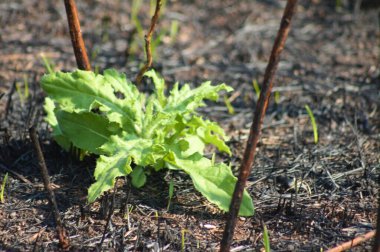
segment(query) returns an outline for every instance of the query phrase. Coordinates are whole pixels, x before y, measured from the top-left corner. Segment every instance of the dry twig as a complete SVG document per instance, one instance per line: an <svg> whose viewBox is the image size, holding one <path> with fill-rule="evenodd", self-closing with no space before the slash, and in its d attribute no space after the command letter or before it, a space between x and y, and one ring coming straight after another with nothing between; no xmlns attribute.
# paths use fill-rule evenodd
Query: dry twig
<svg viewBox="0 0 380 252"><path fill-rule="evenodd" d="M43 179L45 189L47 192L49 201L52 207L53 212L57 230L59 241L60 246L65 250L69 248L70 244L61 220L59 213L58 207L52 187L50 181L46 164L38 138L35 128L32 126L29 130L30 137L32 141L38 158L40 171Z"/></svg>
<svg viewBox="0 0 380 252"><path fill-rule="evenodd" d="M372 252L380 252L380 192L378 192L378 200L377 219L376 230L375 239L373 247ZM379 174L378 181L379 186L380 184L380 176Z"/></svg>
<svg viewBox="0 0 380 252"><path fill-rule="evenodd" d="M78 68L84 70L91 70L91 68L87 54L82 35L76 5L74 0L64 0L67 17L69 26L70 33L72 44L74 51Z"/></svg>
<svg viewBox="0 0 380 252"><path fill-rule="evenodd" d="M339 252L344 251L350 249L355 246L359 245L359 244L364 242L374 237L375 233L375 230L374 230L362 235L357 237L352 240L339 245L337 247L327 250L327 252Z"/></svg>
<svg viewBox="0 0 380 252"><path fill-rule="evenodd" d="M150 28L148 32L145 36L145 48L147 61L143 67L140 70L136 78L136 84L140 84L142 80L144 74L152 64L153 60L152 58L151 45L151 38L159 17L160 11L162 5L162 1L161 0L157 0L156 2L156 6L154 14L151 20L151 23Z"/></svg>
<svg viewBox="0 0 380 252"><path fill-rule="evenodd" d="M222 252L226 252L230 250L232 240L235 226L242 199L244 188L252 167L255 155L256 148L260 133L262 121L266 111L273 83L273 79L277 68L281 53L284 47L286 39L290 29L291 20L296 8L297 0L288 0L285 8L280 27L276 37L268 64L265 73L261 93L258 101L253 120L242 163L240 169L238 179L235 188L230 206L229 213L222 239L220 251Z"/></svg>

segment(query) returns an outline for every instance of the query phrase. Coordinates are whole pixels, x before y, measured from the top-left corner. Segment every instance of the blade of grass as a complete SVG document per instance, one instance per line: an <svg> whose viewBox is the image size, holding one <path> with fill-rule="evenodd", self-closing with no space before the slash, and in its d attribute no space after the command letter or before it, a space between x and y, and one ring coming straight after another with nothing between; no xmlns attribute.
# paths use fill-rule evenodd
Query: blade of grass
<svg viewBox="0 0 380 252"><path fill-rule="evenodd" d="M312 125L314 137L314 141L316 145L318 142L318 130L316 121L314 115L312 111L308 105L305 105L305 108L310 118Z"/></svg>
<svg viewBox="0 0 380 252"><path fill-rule="evenodd" d="M185 250L185 234L187 231L186 229L182 229L181 232L181 252L184 252Z"/></svg>
<svg viewBox="0 0 380 252"><path fill-rule="evenodd" d="M256 79L252 81L252 84L255 91L255 93L258 99L260 96L260 91L261 93L260 86L258 84L257 80Z"/></svg>
<svg viewBox="0 0 380 252"><path fill-rule="evenodd" d="M169 196L167 208L167 211L169 211L171 203L171 200L173 196L174 192L174 183L172 178L169 183Z"/></svg>
<svg viewBox="0 0 380 252"><path fill-rule="evenodd" d="M51 64L50 60L46 57L45 56L42 52L41 55L40 55L43 61L45 68L49 74L53 73L54 66Z"/></svg>
<svg viewBox="0 0 380 252"><path fill-rule="evenodd" d="M8 177L8 172L7 172L4 177L1 187L0 196L0 202L3 203L4 203L4 195L5 187Z"/></svg>
<svg viewBox="0 0 380 252"><path fill-rule="evenodd" d="M264 223L263 228L263 241L265 252L270 252L270 245L269 234L266 226Z"/></svg>
<svg viewBox="0 0 380 252"><path fill-rule="evenodd" d="M230 114L234 114L235 112L233 107L228 97L225 95L224 97L224 101L226 106L228 110L229 115Z"/></svg>

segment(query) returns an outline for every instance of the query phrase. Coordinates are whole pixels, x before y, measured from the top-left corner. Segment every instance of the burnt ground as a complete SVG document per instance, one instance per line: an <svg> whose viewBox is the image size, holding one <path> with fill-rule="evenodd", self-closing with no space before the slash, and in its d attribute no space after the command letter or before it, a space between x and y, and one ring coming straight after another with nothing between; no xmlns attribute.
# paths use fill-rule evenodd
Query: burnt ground
<svg viewBox="0 0 380 252"><path fill-rule="evenodd" d="M232 251L257 251L262 249L262 222L269 228L271 248L275 251L321 251L374 229L376 217L378 185L377 178L380 173L380 127L379 30L377 13L373 10L352 11L346 8L337 8L330 0L301 1L275 78L276 103L273 99L268 108L257 156L247 187L254 200L256 212L252 218L239 218ZM68 33L63 1L17 0L0 2L0 181L9 173L4 194L4 203L0 203L0 250L13 251L53 251L59 248L52 211L48 203L39 171L37 158L28 135L28 125L35 120L38 124L38 132L62 217L71 242L71 250L93 251L99 248L113 196L114 200L114 213L107 228L101 249L105 251L180 251L183 232L185 251L214 251L218 249L226 215L210 204L195 191L189 178L180 173L162 173L150 177L150 182L140 190L132 189L124 179L119 179L115 195L110 193L90 206L85 206L87 188L93 181L94 157L90 157L81 162L59 148L52 140L43 117L42 107L44 95L39 86L39 80L45 71L41 57L42 52L58 70L74 70L76 65ZM229 98L236 112L230 115L222 100L202 109L202 114L219 122L231 138L228 143L233 152L232 157L218 156L226 162L232 162L235 171L240 164L257 97L252 86L253 79L261 82L281 16L285 1L196 1L168 1L158 26L162 38L154 59L154 67L164 75L169 85L176 81L198 84L205 80L227 83L236 89ZM85 41L92 66L101 70L111 67L126 72L133 80L144 58L141 40L130 17L131 10L130 1L77 1ZM314 145L311 124L304 105L310 106L316 118L319 132L319 143ZM145 1L138 15L145 29L149 23L149 4ZM168 198L168 182L174 180L175 193L170 210L166 210ZM287 189L283 182L294 179L305 186L297 192ZM169 37L169 30L173 21L179 22L179 30L177 36ZM353 251L369 250L371 243L367 242ZM142 88L149 93L151 85L145 84ZM30 95L24 94L26 85Z"/></svg>

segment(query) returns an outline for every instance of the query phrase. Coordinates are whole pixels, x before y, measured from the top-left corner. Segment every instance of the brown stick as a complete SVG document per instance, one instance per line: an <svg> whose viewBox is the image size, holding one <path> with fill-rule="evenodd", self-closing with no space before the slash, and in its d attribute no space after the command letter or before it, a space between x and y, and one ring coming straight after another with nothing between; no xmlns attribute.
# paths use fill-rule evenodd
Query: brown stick
<svg viewBox="0 0 380 252"><path fill-rule="evenodd" d="M364 242L374 237L375 233L375 230L374 230L362 235L357 237L352 240L341 244L336 247L333 248L326 251L327 252L339 252L344 251L350 249L355 246L359 245L359 244Z"/></svg>
<svg viewBox="0 0 380 252"><path fill-rule="evenodd" d="M140 70L136 78L136 83L139 84L141 83L144 73L149 69L147 68L151 67L153 61L152 57L151 46L151 38L158 19L159 18L160 10L162 5L162 1L160 0L156 0L156 5L155 12L151 20L151 23L150 28L147 34L144 38L145 38L145 48L147 61L143 67Z"/></svg>
<svg viewBox="0 0 380 252"><path fill-rule="evenodd" d="M265 73L261 93L258 101L250 131L249 137L245 151L238 178L235 188L230 206L229 213L222 239L220 251L223 252L228 252L230 248L232 241L237 218L241 203L244 189L246 182L251 170L255 156L255 152L260 133L262 121L266 111L273 83L273 79L277 68L281 53L284 47L286 39L290 29L291 20L296 8L297 0L288 0L284 12L281 22L280 28L277 34Z"/></svg>
<svg viewBox="0 0 380 252"><path fill-rule="evenodd" d="M47 167L45 161L40 144L38 138L35 128L32 126L29 130L30 137L34 146L36 153L38 158L40 171L43 179L45 189L47 192L49 201L52 207L53 212L57 230L59 241L60 246L65 250L69 248L70 244L61 220L54 192L53 192L48 173Z"/></svg>
<svg viewBox="0 0 380 252"><path fill-rule="evenodd" d="M91 68L84 43L81 31L76 5L74 0L64 0L67 17L69 26L70 33L72 44L74 51L78 68L84 70L91 70Z"/></svg>
<svg viewBox="0 0 380 252"><path fill-rule="evenodd" d="M380 192L378 192L378 199L377 214L377 218L376 231L374 244L372 250L372 252L380 252ZM380 174L378 177L378 183L380 186Z"/></svg>

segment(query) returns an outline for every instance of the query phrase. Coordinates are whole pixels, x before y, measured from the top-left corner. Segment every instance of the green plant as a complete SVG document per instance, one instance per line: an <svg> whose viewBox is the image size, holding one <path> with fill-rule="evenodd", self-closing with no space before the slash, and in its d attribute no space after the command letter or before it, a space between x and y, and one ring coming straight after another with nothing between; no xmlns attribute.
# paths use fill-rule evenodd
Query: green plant
<svg viewBox="0 0 380 252"><path fill-rule="evenodd" d="M305 105L305 108L310 118L312 125L314 137L314 141L316 145L318 142L318 130L316 121L314 115L312 111L308 105Z"/></svg>
<svg viewBox="0 0 380 252"><path fill-rule="evenodd" d="M266 226L264 223L263 228L263 241L265 252L269 252L271 251L270 248L270 243L269 234Z"/></svg>
<svg viewBox="0 0 380 252"><path fill-rule="evenodd" d="M179 28L179 24L178 20L174 20L171 22L170 31L170 43L173 44L176 40L178 34Z"/></svg>
<svg viewBox="0 0 380 252"><path fill-rule="evenodd" d="M23 88L17 83L15 85L16 91L19 96L21 104L23 105L26 100L28 99L29 95L29 85L28 80L26 75L23 76L24 83Z"/></svg>
<svg viewBox="0 0 380 252"><path fill-rule="evenodd" d="M8 173L6 173L2 182L0 193L0 202L3 203L4 203L4 195L5 187L8 177Z"/></svg>
<svg viewBox="0 0 380 252"><path fill-rule="evenodd" d="M228 97L225 95L224 97L224 101L226 106L228 110L229 115L230 114L234 114L235 112L234 108L231 103Z"/></svg>
<svg viewBox="0 0 380 252"><path fill-rule="evenodd" d="M188 231L185 229L181 229L181 252L185 251L185 233Z"/></svg>
<svg viewBox="0 0 380 252"><path fill-rule="evenodd" d="M146 72L145 76L150 77L153 81L155 88L154 93L148 97L137 90L136 86L115 70L110 69L105 71L103 75L87 71L78 70L71 73L56 72L44 76L41 81L42 87L48 95L44 107L47 113L46 121L52 126L52 134L56 141L66 150L72 145L87 152L99 155L94 174L96 182L88 189L88 201L93 203L103 192L112 188L116 177L130 175L133 186L140 187L144 185L149 174L165 168L182 171L190 176L196 189L210 201L224 211L228 211L235 184L237 180L229 166L223 163L215 163L214 159L204 158L204 150L207 144L213 144L218 150L231 154L230 149L224 142L227 138L222 128L214 122L204 119L196 113L197 108L205 105L203 99L217 100L219 91L229 91L233 89L224 84L212 86L209 81L192 90L187 84L180 88L177 82L167 97L165 93L165 81L153 71ZM252 216L254 211L252 200L245 190L239 214L243 216Z"/></svg>
<svg viewBox="0 0 380 252"><path fill-rule="evenodd" d="M252 84L255 91L256 97L259 98L261 90L259 85L256 79L252 81Z"/></svg>
<svg viewBox="0 0 380 252"><path fill-rule="evenodd" d="M274 94L274 99L276 105L277 103L277 106L280 102L280 95L279 91L275 91Z"/></svg>
<svg viewBox="0 0 380 252"><path fill-rule="evenodd" d="M41 59L42 58L45 68L48 73L52 73L54 72L53 70L55 66L52 64L50 60L46 57L45 56L42 52L40 55Z"/></svg>
<svg viewBox="0 0 380 252"><path fill-rule="evenodd" d="M169 211L172 197L173 197L174 191L174 183L172 178L169 183L169 193L168 191L169 196L167 208L167 211Z"/></svg>

